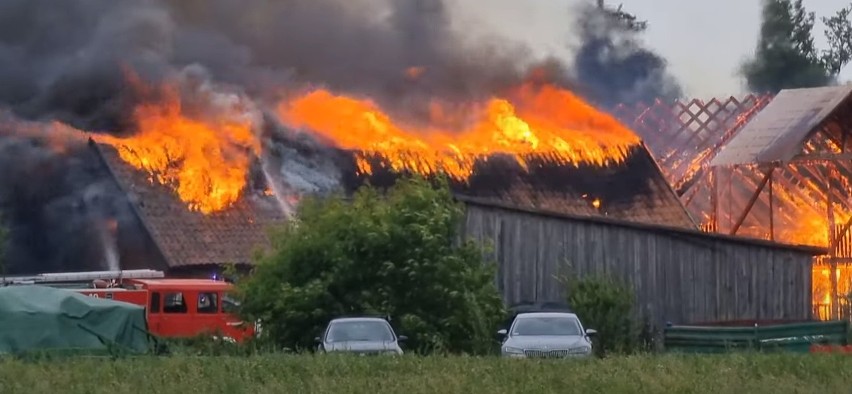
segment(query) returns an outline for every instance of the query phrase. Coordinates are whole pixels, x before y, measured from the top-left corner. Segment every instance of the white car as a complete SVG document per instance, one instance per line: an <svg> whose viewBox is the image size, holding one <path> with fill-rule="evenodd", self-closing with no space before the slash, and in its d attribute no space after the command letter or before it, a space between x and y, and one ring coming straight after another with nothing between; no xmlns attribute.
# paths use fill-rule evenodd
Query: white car
<svg viewBox="0 0 852 394"><path fill-rule="evenodd" d="M592 355L592 342L590 337L597 333L592 329L584 329L578 317L574 313L556 312L534 312L532 313L521 313L516 316L508 331L504 329L499 330L498 334L504 338L501 348L501 353L503 357L524 358L584 358Z"/></svg>

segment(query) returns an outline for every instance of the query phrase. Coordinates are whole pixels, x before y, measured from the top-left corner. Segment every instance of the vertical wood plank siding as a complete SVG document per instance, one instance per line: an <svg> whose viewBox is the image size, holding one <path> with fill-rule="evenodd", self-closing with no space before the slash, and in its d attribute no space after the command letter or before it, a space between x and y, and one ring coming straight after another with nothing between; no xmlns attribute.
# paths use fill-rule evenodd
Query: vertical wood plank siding
<svg viewBox="0 0 852 394"><path fill-rule="evenodd" d="M555 301L564 299L567 290L558 278L571 270L581 277L590 274L611 274L629 284L635 290L638 313L658 329L668 321L678 324L730 320L810 319L812 313L811 300L811 252L769 245L739 242L698 234L657 231L601 222L581 221L477 204L467 204L464 232L468 238L491 244L490 256L498 263L497 284L508 304L537 301Z"/></svg>

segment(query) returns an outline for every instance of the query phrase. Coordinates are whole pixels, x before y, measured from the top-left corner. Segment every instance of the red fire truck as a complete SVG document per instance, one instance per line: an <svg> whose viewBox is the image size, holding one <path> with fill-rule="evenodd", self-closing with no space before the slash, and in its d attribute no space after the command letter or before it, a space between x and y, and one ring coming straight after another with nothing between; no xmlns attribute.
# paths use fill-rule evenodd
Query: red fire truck
<svg viewBox="0 0 852 394"><path fill-rule="evenodd" d="M259 328L241 321L236 314L239 303L227 294L233 287L229 283L213 279L166 279L162 271L150 270L124 270L122 271L103 271L68 273L53 273L24 277L9 277L0 279L1 285L39 285L64 288L91 296L136 304L145 307L148 326L152 334L162 337L189 337L202 334L209 334L221 336L226 339L240 342L254 335Z"/></svg>

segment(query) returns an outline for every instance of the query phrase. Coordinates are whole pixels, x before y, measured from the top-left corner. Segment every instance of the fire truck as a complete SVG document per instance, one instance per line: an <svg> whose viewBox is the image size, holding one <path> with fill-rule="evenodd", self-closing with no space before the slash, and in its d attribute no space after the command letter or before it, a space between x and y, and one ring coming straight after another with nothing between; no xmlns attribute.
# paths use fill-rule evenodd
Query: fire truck
<svg viewBox="0 0 852 394"><path fill-rule="evenodd" d="M102 271L67 273L46 273L33 276L0 278L0 285L39 285L62 288L82 293L89 296L136 304L144 307L149 331L156 336L168 338L190 337L203 334L214 335L230 341L241 342L255 335L259 328L252 324L248 324L240 320L236 314L239 303L229 295L233 285L223 281L214 279L167 279L162 271L150 270L123 270L121 271Z"/></svg>

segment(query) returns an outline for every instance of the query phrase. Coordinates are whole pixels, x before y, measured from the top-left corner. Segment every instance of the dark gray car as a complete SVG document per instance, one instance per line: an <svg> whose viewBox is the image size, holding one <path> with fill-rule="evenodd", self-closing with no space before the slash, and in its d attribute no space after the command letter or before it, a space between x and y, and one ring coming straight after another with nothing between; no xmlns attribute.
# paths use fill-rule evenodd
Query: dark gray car
<svg viewBox="0 0 852 394"><path fill-rule="evenodd" d="M592 355L592 343L589 336L597 333L593 329L585 330L577 316L573 313L553 312L538 312L518 314L508 331L504 329L497 332L505 338L501 348L501 353L504 357L527 358L583 358Z"/></svg>
<svg viewBox="0 0 852 394"><path fill-rule="evenodd" d="M322 337L314 338L318 343L318 351L326 353L337 352L361 354L361 355L376 354L403 355L403 352L398 343L407 339L405 336L397 336L389 323L385 320L380 318L360 317L353 318L340 318L332 320L326 328Z"/></svg>

